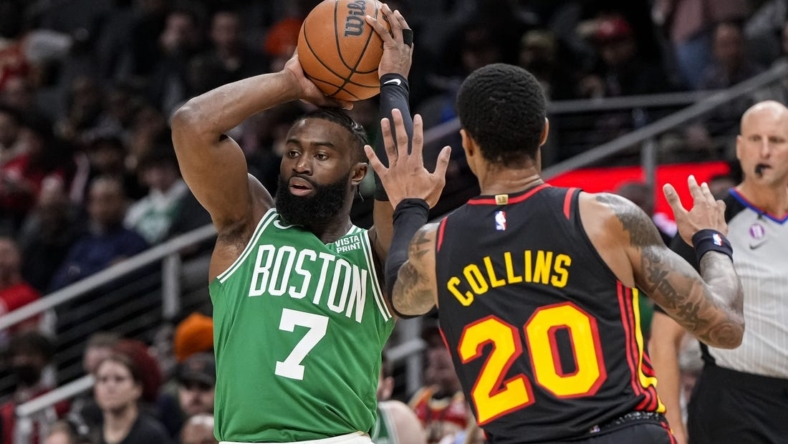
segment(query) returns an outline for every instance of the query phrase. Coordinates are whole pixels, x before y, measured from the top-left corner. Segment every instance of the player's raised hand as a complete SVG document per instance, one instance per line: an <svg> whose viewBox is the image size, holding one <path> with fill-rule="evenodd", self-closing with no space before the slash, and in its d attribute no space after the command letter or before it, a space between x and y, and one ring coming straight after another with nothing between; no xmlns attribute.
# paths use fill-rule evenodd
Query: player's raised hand
<svg viewBox="0 0 788 444"><path fill-rule="evenodd" d="M426 200L430 207L435 207L445 184L445 176L449 161L451 150L448 146L443 148L438 157L435 171L431 174L424 166L422 154L423 146L423 123L420 115L416 115L414 119L414 127L411 153L408 153L408 138L401 112L397 109L392 110L393 124L387 118L381 119L381 125L385 149L387 154L389 167L385 167L378 158L370 145L365 146L365 150L373 169L379 177L394 208L403 200L409 198L418 198Z"/></svg>
<svg viewBox="0 0 788 444"><path fill-rule="evenodd" d="M300 63L297 50L296 50L291 58L286 63L282 72L292 75L294 80L294 88L297 88L297 93L299 99L317 106L330 107L340 107L348 110L353 108L352 103L348 102L340 101L327 97L312 81L307 78Z"/></svg>
<svg viewBox="0 0 788 444"><path fill-rule="evenodd" d="M398 74L407 78L411 67L413 47L413 32L410 28L402 15L399 11L393 11L384 3L381 9L384 17L389 25L390 31L378 20L369 16L364 17L367 22L381 38L383 42L383 54L379 65L378 72L380 77L386 74Z"/></svg>
<svg viewBox="0 0 788 444"><path fill-rule="evenodd" d="M690 175L688 179L688 186L693 199L693 206L688 212L683 206L674 187L667 183L663 188L664 194L673 211L678 230L682 238L687 244L692 245L692 238L694 234L703 229L711 229L727 235L727 226L724 215L725 209L725 203L714 199L707 184L698 185L694 176Z"/></svg>

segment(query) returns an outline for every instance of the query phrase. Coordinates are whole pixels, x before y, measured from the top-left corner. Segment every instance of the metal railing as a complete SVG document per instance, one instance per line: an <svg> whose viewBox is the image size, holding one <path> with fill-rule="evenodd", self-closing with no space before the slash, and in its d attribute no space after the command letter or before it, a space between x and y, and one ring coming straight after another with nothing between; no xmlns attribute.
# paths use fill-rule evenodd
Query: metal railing
<svg viewBox="0 0 788 444"><path fill-rule="evenodd" d="M650 181L653 181L657 151L656 136L709 113L719 106L788 77L788 63L782 63L760 75L724 91L615 98L602 100L555 102L551 104L550 113L564 113L624 109L657 104L664 105L693 105L640 129L545 170L542 176L549 178L568 171L590 165L638 144L642 144L642 161ZM180 305L179 272L181 265L179 252L185 248L209 239L217 234L211 225L190 232L52 294L45 298L0 317L0 330L70 301L85 293L163 259L162 288L162 313L166 319L178 313ZM399 322L403 326L401 343L389 350L389 357L394 363L406 360L408 389L412 391L420 384L421 352L426 345L419 335L421 322L419 318ZM25 430L32 432L32 418L57 403L89 390L93 385L93 377L85 376L55 389L51 392L17 407L16 413L23 435ZM425 133L425 144L430 144L456 132L461 127L456 119L432 128ZM14 444L28 444L25 439Z"/></svg>

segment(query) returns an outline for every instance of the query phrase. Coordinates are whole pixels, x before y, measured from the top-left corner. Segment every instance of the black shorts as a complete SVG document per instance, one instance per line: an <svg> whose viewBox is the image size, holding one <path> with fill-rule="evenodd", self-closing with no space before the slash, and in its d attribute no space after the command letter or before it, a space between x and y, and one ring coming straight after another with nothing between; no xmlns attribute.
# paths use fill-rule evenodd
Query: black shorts
<svg viewBox="0 0 788 444"><path fill-rule="evenodd" d="M677 444L664 417L655 413L648 413L644 415L640 413L634 413L626 415L610 424L599 427L597 431L591 432L587 436L570 441L550 444Z"/></svg>
<svg viewBox="0 0 788 444"><path fill-rule="evenodd" d="M688 436L691 444L788 444L788 379L773 378L734 371L711 365L706 365L696 383L688 409Z"/></svg>

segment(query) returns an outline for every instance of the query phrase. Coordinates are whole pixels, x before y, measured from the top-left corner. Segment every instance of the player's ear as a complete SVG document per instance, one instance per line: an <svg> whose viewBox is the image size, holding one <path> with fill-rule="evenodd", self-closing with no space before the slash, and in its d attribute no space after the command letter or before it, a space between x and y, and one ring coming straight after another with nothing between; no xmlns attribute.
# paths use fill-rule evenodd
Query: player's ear
<svg viewBox="0 0 788 444"><path fill-rule="evenodd" d="M353 168L351 174L351 184L354 186L358 186L365 177L368 171L369 167L367 163L363 162L358 162Z"/></svg>
<svg viewBox="0 0 788 444"><path fill-rule="evenodd" d="M543 146L546 142L548 138L549 132L549 122L548 118L545 118L545 125L544 125L542 133L540 137L540 142L539 146Z"/></svg>
<svg viewBox="0 0 788 444"><path fill-rule="evenodd" d="M465 152L466 158L472 158L476 153L477 147L475 142L471 136L467 132L465 129L461 129L460 132L462 140L462 145Z"/></svg>
<svg viewBox="0 0 788 444"><path fill-rule="evenodd" d="M737 160L741 161L741 153L743 141L744 140L742 135L738 135L736 139L736 156Z"/></svg>

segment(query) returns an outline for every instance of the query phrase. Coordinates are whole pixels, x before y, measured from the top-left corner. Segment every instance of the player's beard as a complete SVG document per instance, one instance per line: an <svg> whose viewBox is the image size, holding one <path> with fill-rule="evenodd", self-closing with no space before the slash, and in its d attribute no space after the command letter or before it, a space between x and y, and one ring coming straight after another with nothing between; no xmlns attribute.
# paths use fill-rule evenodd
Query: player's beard
<svg viewBox="0 0 788 444"><path fill-rule="evenodd" d="M276 197L276 208L279 214L290 224L305 226L319 225L327 223L340 214L344 206L349 178L351 172L333 183L325 185L319 185L308 179L314 190L314 194L307 197L296 196L291 193L288 181L280 176Z"/></svg>

